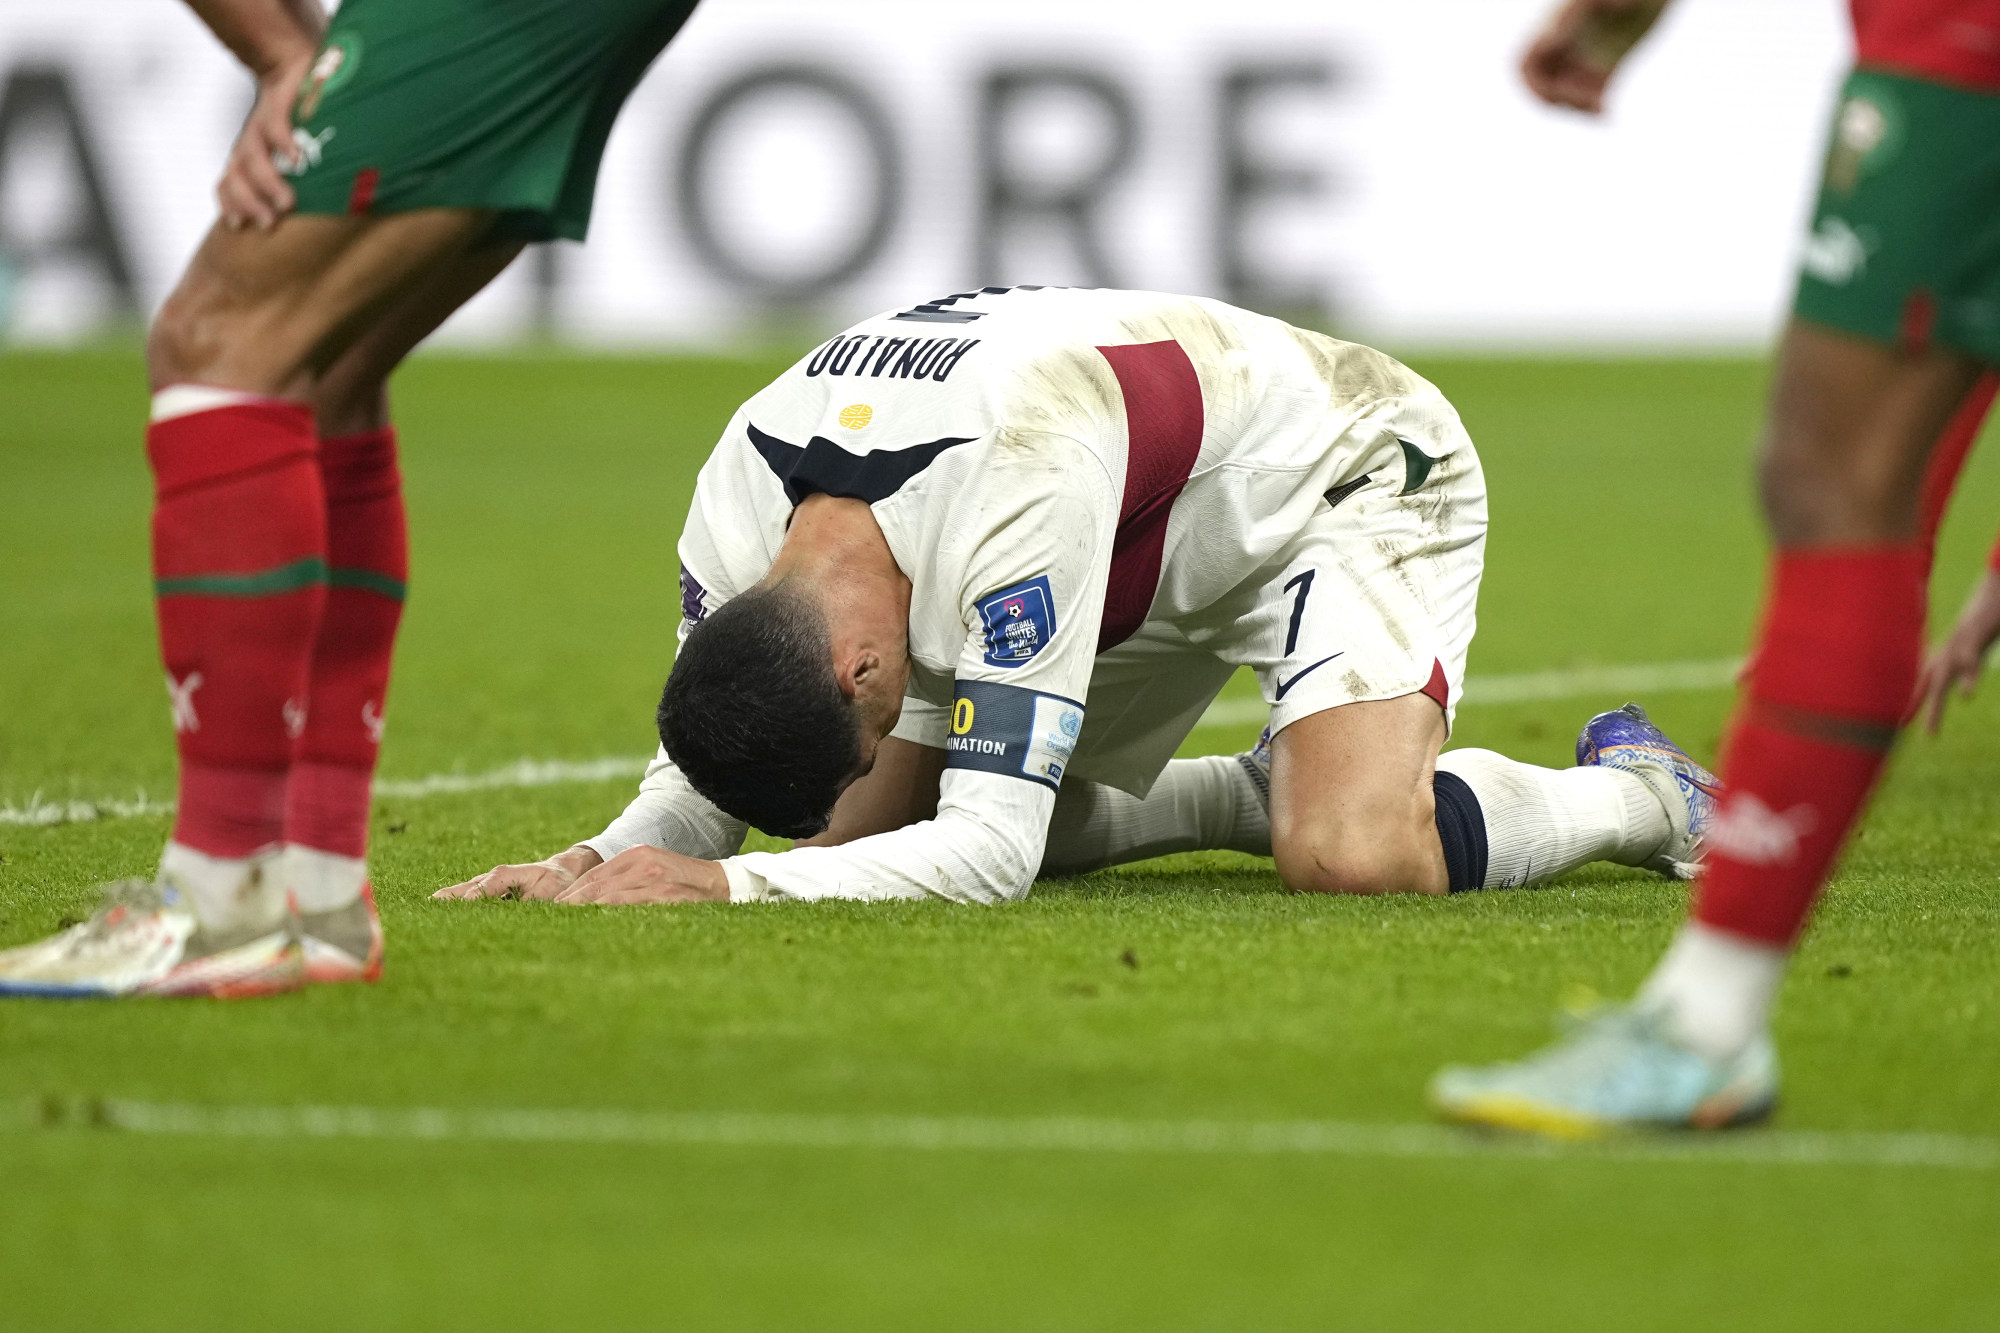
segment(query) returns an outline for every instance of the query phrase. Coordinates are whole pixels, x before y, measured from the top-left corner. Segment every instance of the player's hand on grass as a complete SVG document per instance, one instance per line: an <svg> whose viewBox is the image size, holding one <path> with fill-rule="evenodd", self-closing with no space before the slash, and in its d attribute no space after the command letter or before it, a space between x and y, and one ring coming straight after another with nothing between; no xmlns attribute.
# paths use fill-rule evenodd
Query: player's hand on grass
<svg viewBox="0 0 2000 1333"><path fill-rule="evenodd" d="M435 892L432 898L446 900L475 900L489 898L554 899L574 884L580 876L603 863L594 849L578 845L538 863L499 866L480 876Z"/></svg>
<svg viewBox="0 0 2000 1333"><path fill-rule="evenodd" d="M1521 73L1530 90L1544 102L1593 114L1601 114L1607 82L1625 56L1652 27L1668 0L1564 0L1522 58Z"/></svg>
<svg viewBox="0 0 2000 1333"><path fill-rule="evenodd" d="M1934 735L1938 732L1946 704L1955 685L1961 697L1970 698L1981 674L1986 653L2000 634L2000 571L1989 569L1975 588L1950 635L1929 655L1918 685L1918 699L1927 732Z"/></svg>
<svg viewBox="0 0 2000 1333"><path fill-rule="evenodd" d="M292 111L300 88L312 64L313 51L308 49L260 74L257 100L232 149L216 193L225 225L236 231L251 227L266 231L276 226L296 204L295 193L281 172L278 163L293 164L297 151L293 135Z"/></svg>
<svg viewBox="0 0 2000 1333"><path fill-rule="evenodd" d="M695 859L653 846L632 847L584 874L558 896L555 901L572 904L628 905L729 900L729 885L720 863Z"/></svg>

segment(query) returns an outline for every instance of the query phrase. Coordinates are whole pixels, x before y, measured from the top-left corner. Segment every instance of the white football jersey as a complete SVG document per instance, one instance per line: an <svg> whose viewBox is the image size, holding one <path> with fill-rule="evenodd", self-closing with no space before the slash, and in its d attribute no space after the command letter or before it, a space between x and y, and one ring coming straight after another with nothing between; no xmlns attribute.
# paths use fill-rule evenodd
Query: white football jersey
<svg viewBox="0 0 2000 1333"><path fill-rule="evenodd" d="M725 863L734 899L939 896L984 902L1025 894L1036 873L1057 788L1067 775L1143 794L1234 666L1200 650L1236 614L1229 599L1390 445L1440 460L1467 442L1454 410L1434 387L1386 355L1206 299L1141 292L1020 287L967 292L868 319L817 348L740 408L701 473L680 547L683 629L767 574L796 503L814 491L866 500L911 587L909 696L895 735L948 751L935 819L838 847L731 856L744 830L697 795L661 754L630 809L591 845L606 857L642 842Z"/></svg>

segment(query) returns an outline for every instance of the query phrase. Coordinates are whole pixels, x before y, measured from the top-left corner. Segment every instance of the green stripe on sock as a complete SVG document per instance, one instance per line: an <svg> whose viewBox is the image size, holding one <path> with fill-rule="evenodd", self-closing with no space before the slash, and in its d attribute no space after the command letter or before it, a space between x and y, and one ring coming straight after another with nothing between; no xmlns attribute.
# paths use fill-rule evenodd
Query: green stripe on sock
<svg viewBox="0 0 2000 1333"><path fill-rule="evenodd" d="M361 568L336 568L330 570L328 578L331 587L353 588L371 591L398 602L404 601L406 596L406 583L375 571Z"/></svg>
<svg viewBox="0 0 2000 1333"><path fill-rule="evenodd" d="M327 566L321 557L308 557L287 565L250 574L215 574L156 579L155 592L157 596L190 595L257 597L284 593L327 582Z"/></svg>

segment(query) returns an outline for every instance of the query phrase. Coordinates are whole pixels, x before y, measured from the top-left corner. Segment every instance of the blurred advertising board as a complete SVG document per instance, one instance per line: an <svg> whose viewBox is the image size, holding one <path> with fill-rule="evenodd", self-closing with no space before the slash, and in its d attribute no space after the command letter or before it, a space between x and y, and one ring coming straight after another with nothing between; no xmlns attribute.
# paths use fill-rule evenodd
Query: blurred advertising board
<svg viewBox="0 0 2000 1333"><path fill-rule="evenodd" d="M1113 285L1209 293L1393 346L1617 348L1651 345L1752 345L1767 337L1784 307L1828 107L1848 49L1840 0L1683 0L1625 75L1603 123L1541 109L1519 88L1513 65L1549 0L1243 0L1231 6L1117 0L951 5L915 0L709 0L635 93L609 145L589 245L539 247L446 328L450 342L490 343L549 336L583 344L718 347L819 332L876 309L986 283ZM183 6L170 0L94 0L83 10L42 0L0 0L0 338L37 343L83 340L156 306L213 215L212 184L251 94L246 76Z"/></svg>

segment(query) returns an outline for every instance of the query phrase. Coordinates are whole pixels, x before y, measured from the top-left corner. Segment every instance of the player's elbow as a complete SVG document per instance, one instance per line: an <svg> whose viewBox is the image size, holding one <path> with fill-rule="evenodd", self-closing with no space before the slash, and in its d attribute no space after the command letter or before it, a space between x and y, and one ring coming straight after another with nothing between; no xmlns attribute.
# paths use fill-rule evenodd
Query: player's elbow
<svg viewBox="0 0 2000 1333"><path fill-rule="evenodd" d="M1029 859L1011 851L984 864L976 875L970 878L968 899L989 905L1020 901L1032 890L1040 857Z"/></svg>
<svg viewBox="0 0 2000 1333"><path fill-rule="evenodd" d="M957 891L950 895L960 900L992 905L1022 900L1031 891L1042 857L1042 839L1024 837L1019 831L985 826L961 840L964 851L957 873L945 875Z"/></svg>

